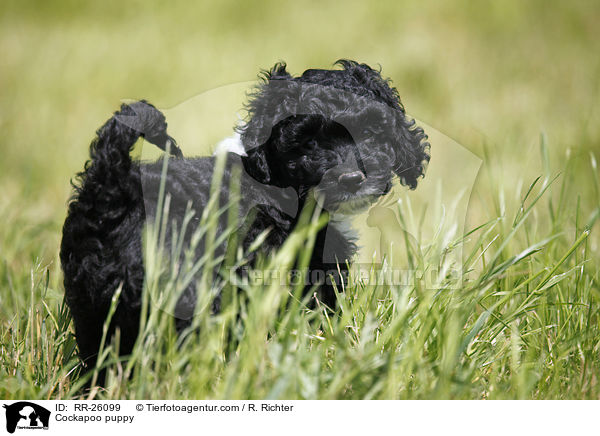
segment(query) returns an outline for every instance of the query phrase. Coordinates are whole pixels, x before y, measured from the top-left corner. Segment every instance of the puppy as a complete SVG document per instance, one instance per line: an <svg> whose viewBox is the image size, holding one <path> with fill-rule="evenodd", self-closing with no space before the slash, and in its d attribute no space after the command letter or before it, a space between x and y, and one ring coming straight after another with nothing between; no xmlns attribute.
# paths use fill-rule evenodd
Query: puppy
<svg viewBox="0 0 600 436"><path fill-rule="evenodd" d="M267 233L260 250L267 255L280 247L297 225L300 211L309 200L316 199L329 221L317 234L309 265L309 278L320 271L339 275L321 283L316 298L331 308L335 307L334 281L343 279L343 274L356 251L354 239L337 225L337 217L355 213L368 207L391 190L394 177L411 189L415 188L430 158L427 136L406 114L396 89L373 68L350 60L340 60L332 70L310 69L295 78L287 72L285 64L279 63L263 74L262 81L250 96L247 106L248 118L238 129L243 154L227 154L220 191L221 202L229 202L231 177L239 173L239 216L245 224L239 243L245 252L260 234ZM66 299L72 313L80 355L87 365L97 355L103 328L115 289L121 287L120 299L112 319L109 334L120 329L120 354L130 354L138 334L144 278L142 232L145 222L152 222L157 216L163 161L144 163L132 161L130 151L139 137L172 154L164 182L164 191L169 199L168 219L182 228L182 219L191 203L192 217L186 231L191 235L200 224L202 212L207 206L217 157L184 158L174 139L169 136L164 116L148 102L125 104L98 130L90 148L90 159L74 184L75 192L69 204L60 251ZM177 330L181 331L189 326L196 302L196 284L192 282L179 299L175 314ZM228 224L224 214L218 218L217 233L224 232ZM200 258L205 248L203 240L195 247L195 255ZM214 312L221 310L218 296L213 303ZM219 246L217 250L221 255L226 248ZM168 229L167 242L173 236ZM307 291L314 283L306 283Z"/></svg>

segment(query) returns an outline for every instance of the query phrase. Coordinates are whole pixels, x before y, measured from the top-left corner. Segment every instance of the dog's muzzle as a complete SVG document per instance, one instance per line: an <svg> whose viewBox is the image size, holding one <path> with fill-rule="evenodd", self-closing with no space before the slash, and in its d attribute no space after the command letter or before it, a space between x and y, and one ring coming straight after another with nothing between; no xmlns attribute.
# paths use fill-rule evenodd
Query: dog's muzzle
<svg viewBox="0 0 600 436"><path fill-rule="evenodd" d="M366 179L365 175L360 171L356 171L352 172L343 174L338 177L338 182L343 188L352 193L356 192L360 189L361 185Z"/></svg>

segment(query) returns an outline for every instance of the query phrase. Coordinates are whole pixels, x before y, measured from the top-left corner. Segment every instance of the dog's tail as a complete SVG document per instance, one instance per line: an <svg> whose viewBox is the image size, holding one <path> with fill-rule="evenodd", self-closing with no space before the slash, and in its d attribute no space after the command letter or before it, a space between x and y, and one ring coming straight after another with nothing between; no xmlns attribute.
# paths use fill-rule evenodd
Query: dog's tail
<svg viewBox="0 0 600 436"><path fill-rule="evenodd" d="M64 222L60 256L64 273L65 295L73 316L81 355L85 361L92 359L98 351L103 325L114 290L123 285L122 299L136 301L138 290L142 287L144 273L140 263L141 253L139 226L134 221L143 220L144 208L139 164L131 160L130 152L140 137L178 157L183 155L174 140L167 133L167 124L162 113L145 100L129 104L124 104L98 131L90 146L90 158L74 184L75 192L69 204L68 216ZM125 331L137 331L139 321L136 312L128 312L126 304L114 314L113 323ZM136 335L130 334L121 338L121 353L129 353Z"/></svg>
<svg viewBox="0 0 600 436"><path fill-rule="evenodd" d="M143 137L149 142L170 153L176 157L182 157L182 152L177 146L175 140L167 134L167 125L164 115L152 105L144 100L129 104L123 104L103 126L98 129L96 138L92 142L90 148L90 159L86 163L83 171L77 175L79 182L74 184L77 199L86 203L92 203L96 205L97 209L116 212L120 203L131 199L134 194L133 190L139 192L139 180L131 181L133 164L130 153L139 137Z"/></svg>
<svg viewBox="0 0 600 436"><path fill-rule="evenodd" d="M87 177L93 177L97 171L104 178L110 178L115 177L118 181L118 176L129 171L131 164L130 152L138 138L142 136L149 142L170 153L177 157L182 157L182 152L177 146L175 140L167 134L167 125L164 115L152 105L144 100L129 104L123 104L119 110L97 131L97 136L92 142L90 149L91 160L86 163Z"/></svg>

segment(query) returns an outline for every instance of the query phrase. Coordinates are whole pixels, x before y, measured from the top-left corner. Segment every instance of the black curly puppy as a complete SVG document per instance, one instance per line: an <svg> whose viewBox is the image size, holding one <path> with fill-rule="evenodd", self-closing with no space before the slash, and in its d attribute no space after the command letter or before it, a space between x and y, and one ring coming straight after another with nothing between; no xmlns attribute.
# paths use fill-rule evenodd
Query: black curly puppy
<svg viewBox="0 0 600 436"><path fill-rule="evenodd" d="M369 206L390 190L395 174L403 185L414 189L429 160L427 136L405 113L397 91L375 69L346 59L337 62L341 69L324 70L312 69L295 78L287 72L285 64L275 64L251 96L248 106L249 119L239 130L244 155L228 154L223 179L228 181L236 164L244 168L241 174L240 211L255 210L241 240L244 250L265 230L270 231L261 249L267 254L281 246L297 224L299 211L312 194L321 202L324 213L333 219L318 233L310 263L310 272L344 270L357 250L353 240L336 226L333 216L355 212ZM169 218L181 221L190 200L195 214L191 222L197 225L208 200L216 157L184 158L173 139L167 134L164 116L149 103L142 101L129 105L125 104L99 129L90 149L90 159L79 177L64 226L60 255L63 269L66 300L72 312L81 357L86 361L96 356L102 335L102 328L115 290L122 285L121 297L111 324L111 332L118 327L121 334L120 353L129 354L138 334L144 273L142 250L142 229L145 221L156 217L162 162L140 163L131 160L130 151L139 136L178 157L169 161L165 189L170 198ZM176 314L178 331L189 325L196 300L195 287L191 284L179 301ZM319 299L331 307L335 306L335 296L330 282L319 289ZM222 196L227 199L229 184L222 183ZM218 232L228 224L219 219ZM203 248L201 243L196 254L201 256ZM213 308L219 310L218 297Z"/></svg>

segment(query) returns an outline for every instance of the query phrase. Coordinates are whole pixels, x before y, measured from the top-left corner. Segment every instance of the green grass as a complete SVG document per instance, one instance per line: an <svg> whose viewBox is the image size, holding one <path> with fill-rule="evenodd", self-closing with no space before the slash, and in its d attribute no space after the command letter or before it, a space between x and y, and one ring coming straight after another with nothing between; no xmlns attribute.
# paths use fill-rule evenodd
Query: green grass
<svg viewBox="0 0 600 436"><path fill-rule="evenodd" d="M125 361L116 354L118 337L100 353L97 366L109 368L107 387L80 391L88 376L95 384L96 371L79 378L68 314L49 282L49 269L37 266L31 270L29 293L19 293L14 286L4 296L15 314L2 329L2 396L18 398L219 398L293 398L316 399L423 398L599 398L600 392L598 381L600 336L598 270L589 256L590 229L600 215L600 206L587 222L578 217L575 233L559 232L565 215L555 210L548 235L530 242L535 212L552 206L546 198L551 188L561 188L559 179L535 179L525 194L515 216L496 217L448 244L445 250L465 249L462 273L445 276L435 289L423 278L399 286L385 281L389 263L373 264L365 276L352 276L344 290L338 294L338 309L332 313L322 306L310 311L294 285L282 286L280 281L244 284L217 316L210 315L210 282L201 278L198 286L200 298L192 330L180 338L174 332L170 310L185 283L169 275L171 265L161 262L166 248L160 241L166 222L150 227L146 242L147 280L141 334L131 357ZM263 269L286 274L313 238L319 223L313 219L301 226L276 255L264 261ZM419 271L442 270L446 261L417 243L405 245L407 262ZM214 204L206 210L199 232L218 243L213 230L217 214ZM209 261L190 261L181 271L201 270ZM113 308L119 299L116 291Z"/></svg>
<svg viewBox="0 0 600 436"><path fill-rule="evenodd" d="M600 113L597 108L600 40L596 31L600 8L589 3L549 4L545 2L461 2L453 7L424 2L347 3L343 17L331 25L340 8L329 4L271 2L261 9L222 2L210 9L172 1L169 7L106 2L100 7L64 1L51 4L6 2L0 7L0 90L0 186L0 398L395 398L530 399L600 398L600 294L599 251L600 181L596 160L600 157ZM92 133L123 98L145 97L166 109L206 89L254 78L256 71L284 58L294 73L309 67L325 67L341 56L381 65L385 75L392 77L410 113L452 137L484 160L469 200L465 226L454 231L437 223L443 216L436 213L424 226L433 228L398 242L392 263L364 266L339 295L337 311L307 310L289 286L249 286L218 315L210 316L201 303L194 321L201 329L178 340L167 313L154 308L162 290L177 290L177 283L158 286L165 265L148 255L147 317L131 360L123 361L108 344L101 359L110 368L106 388L83 392L72 329L63 298L62 277L57 255L71 176L82 167ZM384 279L394 264L426 271L458 269L433 290L424 278L404 286L387 285ZM301 229L263 269L286 268L310 241L314 222ZM414 204L426 197L431 211L439 200L426 177L422 187L409 194ZM407 223L422 223L422 209L403 202L397 213ZM209 138L218 137L207 122L198 125L198 148L208 152ZM431 178L446 162L443 147L432 145ZM172 134L179 139L190 127L178 129L175 113ZM185 153L193 147L191 138L182 143ZM211 295L202 284L203 299Z"/></svg>

